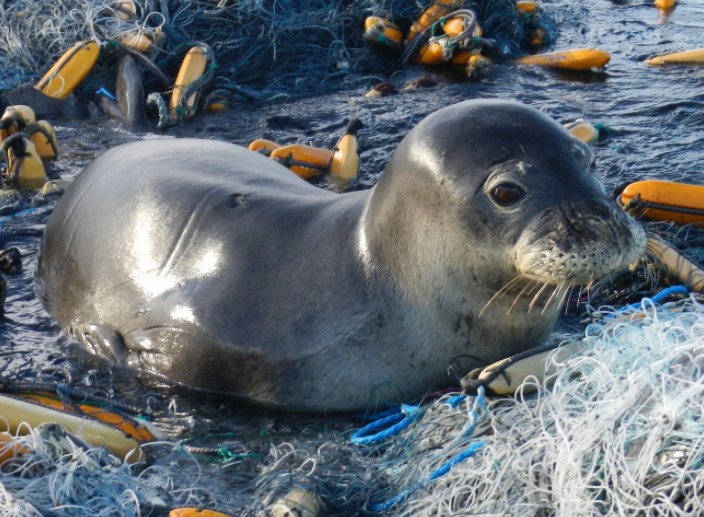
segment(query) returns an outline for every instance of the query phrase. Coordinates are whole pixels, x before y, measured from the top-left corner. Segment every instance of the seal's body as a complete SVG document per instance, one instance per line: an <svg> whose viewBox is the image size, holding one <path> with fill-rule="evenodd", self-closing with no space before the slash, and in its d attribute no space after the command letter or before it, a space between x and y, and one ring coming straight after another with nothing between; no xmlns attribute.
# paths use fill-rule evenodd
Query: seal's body
<svg viewBox="0 0 704 517"><path fill-rule="evenodd" d="M551 333L568 285L591 282L638 259L646 241L641 228L610 201L590 169L591 152L558 124L532 108L506 101L469 101L439 111L426 118L402 140L379 183L369 191L337 195L309 185L269 159L233 145L205 140L166 140L131 143L106 152L82 173L58 204L47 225L37 272L38 292L50 313L92 351L193 387L231 393L261 404L292 410L346 410L411 399L448 382L447 367L461 357L467 370L538 345Z"/></svg>

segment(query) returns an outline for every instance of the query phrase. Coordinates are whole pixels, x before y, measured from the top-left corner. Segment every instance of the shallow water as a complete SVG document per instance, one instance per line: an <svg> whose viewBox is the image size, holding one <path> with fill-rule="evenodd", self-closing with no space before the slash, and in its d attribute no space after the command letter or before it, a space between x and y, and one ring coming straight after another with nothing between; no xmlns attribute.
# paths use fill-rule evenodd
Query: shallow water
<svg viewBox="0 0 704 517"><path fill-rule="evenodd" d="M563 123L582 117L605 126L607 136L597 147L597 166L609 190L629 181L656 178L703 184L699 176L704 167L704 67L649 68L642 61L650 55L701 47L704 40L704 1L681 0L672 13L662 14L647 1L595 1L543 0L543 7L559 25L559 36L552 50L594 46L610 52L613 58L603 74L568 74L507 63L498 64L479 82L460 80L458 73L414 67L389 72L389 76L349 81L357 86L334 94L287 103L257 105L235 104L228 113L201 115L165 133L131 134L109 119L95 118L88 121L54 121L63 153L52 170L63 177L73 176L104 149L132 139L195 136L221 139L244 145L256 138L267 138L283 143L304 143L331 148L350 117L359 117L365 126L359 134L363 172L355 188L367 188L376 182L396 144L422 117L439 108L464 99L496 97L519 100L538 107ZM361 487L349 501L334 501L334 483L353 480L342 473L342 453L316 456L319 466L306 465L304 458L324 442L342 444L350 429L360 424L355 418L339 419L278 415L246 411L226 401L208 400L124 371L112 370L69 343L34 296L33 275L41 233L52 204L31 207L28 198L0 210L0 248L19 247L23 257L23 273L9 277L5 319L0 325L0 352L7 375L17 380L48 380L95 387L148 411L169 438L212 448L226 447L244 456L221 463L202 460L200 466L174 447L162 447L155 455L156 463L170 467L179 488L198 487L194 500L217 502L222 510L254 512L274 483L272 473L293 472L300 478L309 469L318 469L310 478L318 482L328 476L323 492L331 513L350 514L363 503L368 494ZM437 85L375 100L361 97L380 78L399 86L426 73L437 79ZM271 450L287 442L300 453L292 456L290 464L276 462ZM558 329L563 332L580 332L571 320Z"/></svg>

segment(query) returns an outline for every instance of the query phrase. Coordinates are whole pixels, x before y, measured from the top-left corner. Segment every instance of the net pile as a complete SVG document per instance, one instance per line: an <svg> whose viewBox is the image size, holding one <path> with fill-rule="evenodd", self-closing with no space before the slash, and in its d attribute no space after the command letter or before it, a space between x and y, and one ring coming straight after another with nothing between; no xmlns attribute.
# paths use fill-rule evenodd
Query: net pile
<svg viewBox="0 0 704 517"><path fill-rule="evenodd" d="M17 0L0 6L0 63L10 69L23 69L37 75L42 74L74 43L85 40L116 41L126 34L158 34L157 43L149 53L156 66L168 74L177 68L187 49L196 42L205 42L212 48L219 64L217 82L220 87L238 88L244 85L254 90L275 93L300 94L338 89L369 74L389 75L399 65L397 58L371 48L363 37L363 19L372 14L387 17L407 28L431 2L402 2L394 0L358 0L350 2L332 2L324 0L308 0L297 2L278 2L273 0L225 1L185 0L136 0L138 16L135 20L120 20L114 2L106 0ZM465 5L476 10L488 37L496 38L496 54L514 56L526 51L526 33L538 26L545 30L547 45L553 40L557 31L547 15L527 21L515 11L514 0L471 0ZM82 88L87 91L101 85L115 70L117 53L111 57L102 55L97 69ZM145 74L146 83L158 84L154 75Z"/></svg>
<svg viewBox="0 0 704 517"><path fill-rule="evenodd" d="M398 515L456 515L461 514L534 515L703 515L704 505L700 495L704 489L704 306L692 300L657 308L646 299L640 307L601 313L602 321L588 327L584 353L562 364L552 389L538 388L537 394L491 400L471 435L467 436L468 409L477 404L471 398L455 409L444 400L436 402L412 432L387 452L387 471L397 493L410 494L394 508ZM445 475L427 484L430 474L480 441L483 446L470 457L457 461Z"/></svg>
<svg viewBox="0 0 704 517"><path fill-rule="evenodd" d="M453 392L417 408L410 424L398 433L369 445L354 445L349 438L360 425L323 418L269 432L257 439L217 441L218 465L188 454L176 443L147 445L147 453L156 460L150 467L127 466L101 449L80 447L58 450L38 430L17 440L30 452L0 469L0 507L6 515L73 514L136 515L186 505L225 509L234 514L259 515L292 489L302 488L316 495L326 515L377 514L404 515L703 515L704 503L700 496L704 489L704 306L692 298L660 306L646 299L641 305L597 313L599 321L588 326L582 352L561 364L551 389L535 385L512 398L468 397ZM270 430L279 427L271 416Z"/></svg>

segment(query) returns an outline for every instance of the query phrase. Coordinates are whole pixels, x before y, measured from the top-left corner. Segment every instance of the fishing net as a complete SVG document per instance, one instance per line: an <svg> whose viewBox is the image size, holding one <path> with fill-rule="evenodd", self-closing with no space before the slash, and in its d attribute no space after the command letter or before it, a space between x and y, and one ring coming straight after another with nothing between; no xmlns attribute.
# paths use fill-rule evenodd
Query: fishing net
<svg viewBox="0 0 704 517"><path fill-rule="evenodd" d="M80 87L85 94L111 83L121 49L116 42L141 34L149 35L155 42L148 54L155 67L173 77L187 49L196 42L206 42L213 50L219 65L215 85L252 97L252 91L268 94L284 93L291 95L333 90L370 75L386 76L399 66L398 57L370 47L363 37L363 19L373 14L392 19L406 30L431 2L405 2L394 0L359 0L351 2L250 0L237 2L194 0L175 1L159 0L138 0L135 19L120 19L119 3L102 0L17 0L0 6L0 61L10 69L23 69L35 74L43 73L67 50L79 41L91 39L106 42L98 65ZM494 48L496 55L514 56L526 51L527 34L541 26L547 34L545 44L552 42L557 31L548 15L524 15L516 12L513 0L470 0L466 4L477 11L480 23L485 24L485 36L498 42ZM150 74L146 68L145 79L148 89L164 88L155 74Z"/></svg>
<svg viewBox="0 0 704 517"><path fill-rule="evenodd" d="M303 425L263 437L259 442L232 439L219 442L217 471L211 474L229 479L242 497L235 503L229 490L213 492L213 481L204 477L193 480L182 465L197 462L184 445L162 445L162 459L150 467L126 466L101 449L81 448L57 455L36 430L18 441L31 452L29 458L1 471L0 505L8 514L29 515L67 507L97 515L110 509L119 516L193 502L251 516L265 510L292 489L309 490L322 502L324 515L376 514L409 515L451 515L474 514L507 515L701 515L704 511L704 394L704 306L693 298L659 305L650 300L622 309L602 309L594 314L578 353L559 364L550 389L528 380L514 398L490 398L450 393L401 413L401 420L416 412L406 427L361 445L350 442L354 429L349 424Z"/></svg>

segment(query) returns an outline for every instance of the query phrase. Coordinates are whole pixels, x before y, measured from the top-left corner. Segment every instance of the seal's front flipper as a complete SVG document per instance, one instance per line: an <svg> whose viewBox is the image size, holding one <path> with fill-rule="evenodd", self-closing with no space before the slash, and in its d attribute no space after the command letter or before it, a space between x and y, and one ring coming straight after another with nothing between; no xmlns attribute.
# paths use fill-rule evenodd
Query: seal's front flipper
<svg viewBox="0 0 704 517"><path fill-rule="evenodd" d="M129 353L121 335L116 331L105 326L93 324L80 324L69 326L66 331L69 337L78 343L91 353L106 359L113 363L122 365L126 364Z"/></svg>

